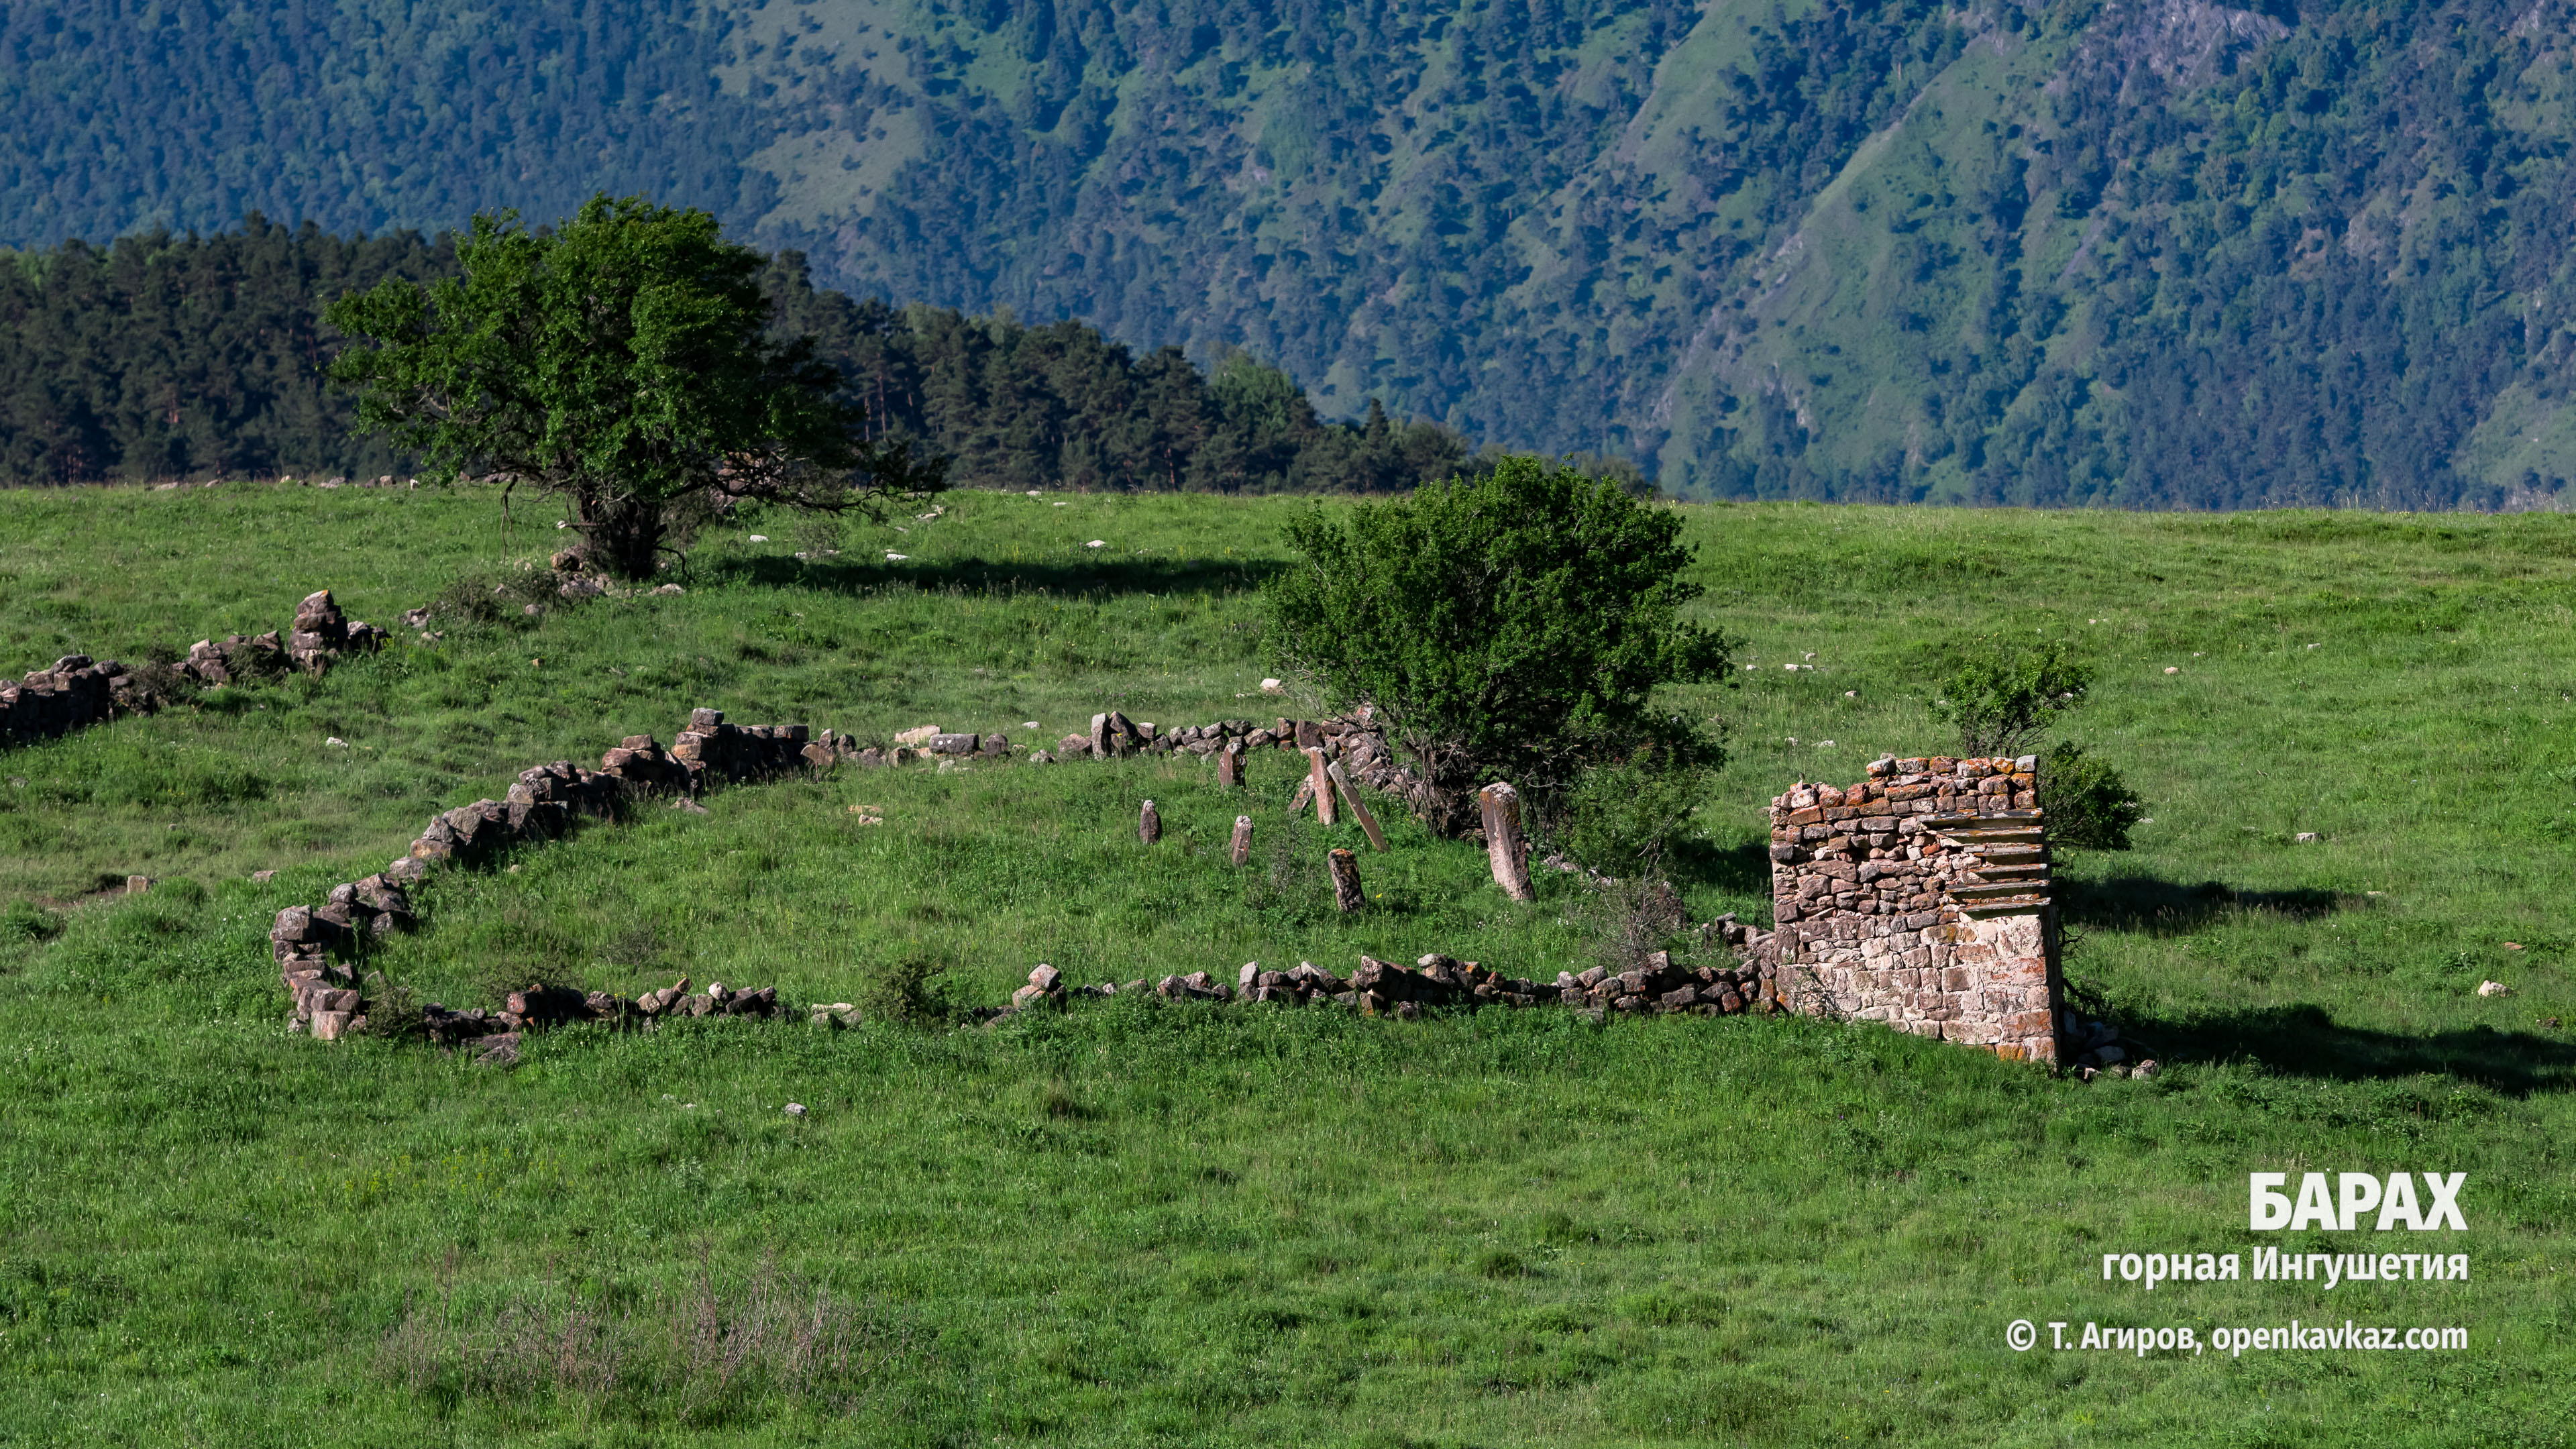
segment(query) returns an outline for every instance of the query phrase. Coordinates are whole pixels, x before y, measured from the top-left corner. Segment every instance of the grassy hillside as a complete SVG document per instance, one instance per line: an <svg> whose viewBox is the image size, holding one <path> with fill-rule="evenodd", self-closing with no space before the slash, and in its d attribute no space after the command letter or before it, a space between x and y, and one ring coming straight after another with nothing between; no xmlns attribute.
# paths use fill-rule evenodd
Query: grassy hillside
<svg viewBox="0 0 2576 1449"><path fill-rule="evenodd" d="M0 245L230 224L248 208L343 229L450 228L481 206L559 217L597 188L710 207L760 244L809 250L821 282L896 300L1091 322L1133 346L1181 345L1204 365L1241 346L1294 375L1328 416L1428 416L1500 446L1627 456L1685 495L2143 506L2556 506L2576 468L2570 333L2570 0L2455 0L2412 6L2285 0L2245 8L2092 0L1954 6L1916 0L1347 7L884 0L522 7L505 25L450 21L375 2L316 11L189 0L138 11L102 0L52 0L0 20Z"/></svg>
<svg viewBox="0 0 2576 1449"><path fill-rule="evenodd" d="M2169 1065L2155 1080L2077 1085L1872 1029L1746 1019L1584 1023L1549 1011L1394 1021L1127 1002L959 1034L730 1025L542 1038L512 1073L367 1041L328 1049L287 1033L263 939L272 912L393 857L432 808L499 792L517 766L671 728L690 705L879 734L923 723L1054 737L1109 704L1163 722L1261 713L1251 587L1276 558L1288 501L967 495L937 520L827 538L758 517L699 552L684 595L595 604L389 651L332 673L0 755L0 1432L31 1442L808 1442L1567 1443L2562 1442L2570 1195L2567 868L2576 528L2553 516L1973 514L1777 505L1688 508L1712 617L1745 639L1733 684L1678 701L1727 724L1735 751L1680 874L1696 915L1764 910L1761 804L1794 778L1852 778L1875 752L1937 747L1921 688L1946 640L1982 630L2072 637L2102 675L2072 734L2113 757L2153 804L2135 852L2066 862L2071 973ZM1537 976L1587 959L1587 893L1557 877L1526 907L1493 893L1475 850L1397 824L1356 921L1320 909L1319 832L1288 827L1284 762L1260 760L1247 806L1194 763L860 772L717 794L706 817L660 810L426 889L427 928L383 964L451 1005L534 976L632 991L687 973L847 1000L898 957L928 955L965 997L995 1002L1039 959L1082 981L1443 949ZM0 494L0 653L34 664L274 625L313 587L373 620L541 554L552 517L486 493L223 489ZM2247 1171L2468 1171L2467 1284L2103 1284L2100 1252L2241 1251ZM2469 1326L2468 1353L2014 1354L2009 1320L2266 1326L2291 1319ZM1248 808L1263 848L1237 873L1211 848ZM1154 851L1132 835L1141 797L1169 822ZM139 899L90 893L132 871L163 881Z"/></svg>

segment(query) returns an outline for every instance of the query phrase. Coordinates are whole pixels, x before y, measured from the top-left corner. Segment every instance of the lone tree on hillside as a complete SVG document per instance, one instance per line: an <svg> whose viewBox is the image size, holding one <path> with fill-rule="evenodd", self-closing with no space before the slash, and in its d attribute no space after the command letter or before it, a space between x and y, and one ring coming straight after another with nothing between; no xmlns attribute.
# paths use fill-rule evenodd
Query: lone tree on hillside
<svg viewBox="0 0 2576 1449"><path fill-rule="evenodd" d="M1587 766L1630 758L1645 745L1666 761L1714 759L1716 748L1677 720L1652 716L1648 700L1657 686L1723 675L1730 641L1679 613L1703 589L1682 577L1693 551L1679 541L1680 517L1634 498L1624 487L1529 457L1511 457L1481 476L1425 485L1403 501L1356 506L1339 517L1318 507L1289 524L1288 539L1299 558L1265 586L1272 645L1281 663L1315 677L1336 705L1367 702L1416 764L1423 781L1412 806L1432 828L1454 834L1468 824L1473 790L1503 778L1546 803Z"/></svg>
<svg viewBox="0 0 2576 1449"><path fill-rule="evenodd" d="M600 195L552 231L524 231L513 212L478 216L455 250L462 275L427 287L397 278L329 305L330 324L376 345L351 347L330 368L333 381L358 390L360 420L441 468L505 475L569 498L590 559L626 580L649 577L702 520L741 498L880 517L883 503L943 489L947 463L864 440L861 408L837 399L838 373L815 360L810 338L780 345L766 336L772 310L758 279L767 259L723 238L713 215Z"/></svg>

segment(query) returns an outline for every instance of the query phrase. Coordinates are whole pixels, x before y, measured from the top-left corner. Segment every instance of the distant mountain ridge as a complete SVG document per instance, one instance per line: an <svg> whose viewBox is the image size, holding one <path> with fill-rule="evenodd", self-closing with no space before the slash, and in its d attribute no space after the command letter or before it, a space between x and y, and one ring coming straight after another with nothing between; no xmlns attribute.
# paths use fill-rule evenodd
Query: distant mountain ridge
<svg viewBox="0 0 2576 1449"><path fill-rule="evenodd" d="M545 5L448 17L379 0L324 7L60 0L0 14L0 244L108 236L155 223L212 230L255 208L340 230L447 226L495 204L549 218L598 188L708 206L757 243L808 252L817 282L909 302L1088 320L1139 349L1177 343L1205 366L1237 346L1288 370L1327 416L1428 414L1493 445L1631 456L1679 494L2213 508L2314 502L2426 507L2554 504L2576 473L2576 409L2567 404L2576 292L2576 0L2223 7L2186 0L1675 4L1620 0L1538 6L860 0Z"/></svg>

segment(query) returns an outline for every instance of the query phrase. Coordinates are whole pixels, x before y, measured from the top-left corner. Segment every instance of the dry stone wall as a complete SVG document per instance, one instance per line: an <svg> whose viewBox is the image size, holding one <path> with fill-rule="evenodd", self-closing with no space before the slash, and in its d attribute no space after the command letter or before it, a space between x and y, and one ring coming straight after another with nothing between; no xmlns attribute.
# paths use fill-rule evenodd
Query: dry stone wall
<svg viewBox="0 0 2576 1449"><path fill-rule="evenodd" d="M1620 973L1598 965L1580 973L1560 972L1553 981L1530 980L1438 953L1423 956L1411 967L1363 955L1347 977L1305 962L1283 972L1246 962L1230 984L1204 971L1074 987L1052 965L1038 965L1007 1006L982 1013L989 1022L1032 1009L1062 1009L1075 999L1148 994L1165 1000L1343 1006L1374 1016L1417 1019L1425 1008L1562 1008L1599 1014L1698 1015L1769 1014L1776 1006L1770 968L1759 959L1762 933L1729 917L1705 927L1708 939L1735 947L1739 965L1726 967L1677 964L1668 952L1653 952L1640 968ZM844 1003L813 1008L816 1023L847 1021L850 1007Z"/></svg>
<svg viewBox="0 0 2576 1449"><path fill-rule="evenodd" d="M78 654L61 657L49 668L32 671L15 682L0 682L0 744L26 743L55 737L124 716L151 713L167 702L151 675L115 660L99 661ZM319 676L344 654L380 649L385 632L363 622L347 620L326 589L302 599L289 631L198 641L161 685L183 680L216 687L240 677L281 674L296 667Z"/></svg>
<svg viewBox="0 0 2576 1449"><path fill-rule="evenodd" d="M380 873L335 887L322 905L281 910L271 932L273 953L292 1006L291 1026L328 1041L375 1025L356 958L370 939L413 928L417 921L406 891L442 863L483 864L508 848L556 839L585 819L607 818L641 798L666 794L690 801L715 785L769 778L833 762L837 737L814 741L805 726L738 726L726 722L721 711L698 709L667 751L649 735L629 736L604 754L596 771L561 760L524 769L503 800L481 800L433 816L407 852ZM775 988L736 991L719 982L693 996L684 977L678 985L633 1000L533 983L494 1011L425 1005L419 1027L433 1042L470 1046L484 1059L514 1060L520 1031L578 1020L621 1022L674 1015L770 1016L777 1010Z"/></svg>
<svg viewBox="0 0 2576 1449"><path fill-rule="evenodd" d="M1771 803L1775 935L1769 951L1777 996L1789 1009L1885 1023L1895 1029L1988 1050L2006 1059L2060 1064L2073 1022L2065 1016L2056 922L2033 756L2014 758L1886 758L1869 765L1866 779L1846 787L1801 783Z"/></svg>

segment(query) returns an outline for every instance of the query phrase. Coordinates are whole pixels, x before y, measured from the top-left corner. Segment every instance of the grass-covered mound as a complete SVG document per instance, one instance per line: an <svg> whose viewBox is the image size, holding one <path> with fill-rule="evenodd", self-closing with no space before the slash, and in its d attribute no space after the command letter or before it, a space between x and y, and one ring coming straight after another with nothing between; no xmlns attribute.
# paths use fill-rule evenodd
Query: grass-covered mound
<svg viewBox="0 0 2576 1449"><path fill-rule="evenodd" d="M2561 1432L2569 1097L2566 964L2570 526L2567 520L1942 514L1793 507L1689 510L1714 619L1758 668L1679 703L1730 723L1735 754L1677 871L1695 917L1765 910L1762 802L1797 777L1850 780L1873 753L1940 746L1924 692L1945 639L1987 630L2073 638L2098 673L2072 728L2151 801L2133 852L2062 860L2071 972L2167 1063L2155 1080L2081 1085L1868 1028L1743 1019L1589 1023L1550 1011L1366 1022L1335 1013L1111 1002L976 1033L724 1022L538 1038L511 1073L376 1041L323 1046L287 1034L264 938L273 911L394 858L432 809L498 793L518 767L673 729L692 705L883 735L924 722L1052 739L1107 706L1166 723L1310 710L1262 699L1252 586L1275 561L1286 503L965 495L901 535L751 518L698 553L684 595L599 601L398 642L380 656L1 755L0 872L0 1420L27 1442L991 1442L2177 1442L2548 1442ZM1485 883L1480 852L1391 819L1392 853L1362 853L1372 910L1337 919L1313 864L1325 832L1286 824L1292 762L1275 756L1234 796L1196 760L871 772L717 793L705 817L659 809L425 888L428 927L380 964L452 1005L530 977L633 991L687 972L848 1000L891 962L929 959L958 998L997 1003L1039 959L1082 981L1441 950L1538 976L1584 960L1590 894L1551 872L1525 907ZM522 498L508 535L492 494L224 490L0 495L0 668L273 627L314 587L375 622L543 555L557 534ZM2101 1252L2243 1251L2247 1171L2468 1171L2467 1284L2103 1284ZM2010 1320L2260 1326L2299 1319L2470 1326L2467 1354L2016 1355ZM1246 809L1260 822L1253 869L1223 864L1224 833ZM132 872L163 882L141 898L92 894ZM1153 850L1133 835L1146 796L1167 822ZM2304 1232L2317 1252L2394 1245Z"/></svg>

